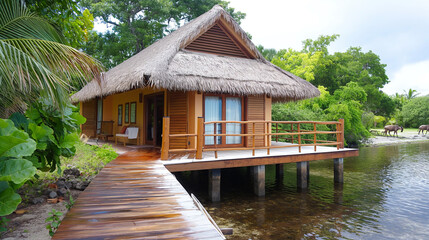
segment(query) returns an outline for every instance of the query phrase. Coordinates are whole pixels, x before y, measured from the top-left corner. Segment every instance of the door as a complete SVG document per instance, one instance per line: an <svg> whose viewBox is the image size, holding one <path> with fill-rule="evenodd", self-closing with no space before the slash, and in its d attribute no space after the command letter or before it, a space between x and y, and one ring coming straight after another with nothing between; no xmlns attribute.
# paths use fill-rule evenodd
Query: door
<svg viewBox="0 0 429 240"><path fill-rule="evenodd" d="M102 98L97 98L97 116L96 133L99 134L100 134L101 130L101 128L103 117L103 102Z"/></svg>
<svg viewBox="0 0 429 240"><path fill-rule="evenodd" d="M146 144L157 146L160 146L162 143L162 121L164 114L164 95L163 93L157 94L145 96L145 111L146 115L145 122L145 138Z"/></svg>

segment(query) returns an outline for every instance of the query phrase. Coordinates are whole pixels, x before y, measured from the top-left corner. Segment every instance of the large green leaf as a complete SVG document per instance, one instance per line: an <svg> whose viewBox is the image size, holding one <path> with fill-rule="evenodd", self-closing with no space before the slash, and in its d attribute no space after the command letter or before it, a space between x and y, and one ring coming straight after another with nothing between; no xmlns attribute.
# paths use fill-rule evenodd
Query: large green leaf
<svg viewBox="0 0 429 240"><path fill-rule="evenodd" d="M77 125L80 125L85 123L86 122L86 118L84 117L80 114L76 112L74 112L70 117L74 120Z"/></svg>
<svg viewBox="0 0 429 240"><path fill-rule="evenodd" d="M29 138L28 134L23 131L16 128L11 120L7 119L0 119L0 157L16 157L29 156L36 150L36 145L35 141Z"/></svg>
<svg viewBox="0 0 429 240"><path fill-rule="evenodd" d="M11 160L6 160L0 161L0 181L11 181L15 183L15 184L19 184L26 181L32 177L36 173L36 169L30 161L23 159L9 159Z"/></svg>
<svg viewBox="0 0 429 240"><path fill-rule="evenodd" d="M74 146L79 140L79 138L78 134L74 132L75 133L71 133L65 136L61 142L60 147L65 148L70 148Z"/></svg>
<svg viewBox="0 0 429 240"><path fill-rule="evenodd" d="M13 211L15 211L17 207L21 201L21 198L19 194L15 193L15 191L10 187L9 187L8 183L4 181L0 181L0 216L10 215Z"/></svg>

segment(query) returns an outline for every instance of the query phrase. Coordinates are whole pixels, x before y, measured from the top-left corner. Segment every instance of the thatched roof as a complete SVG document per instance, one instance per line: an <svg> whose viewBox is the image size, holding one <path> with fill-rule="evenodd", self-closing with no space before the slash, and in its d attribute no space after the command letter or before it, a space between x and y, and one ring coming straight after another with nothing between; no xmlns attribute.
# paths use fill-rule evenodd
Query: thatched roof
<svg viewBox="0 0 429 240"><path fill-rule="evenodd" d="M296 100L315 97L320 94L317 88L308 82L294 75L275 66L263 58L252 42L248 39L247 35L226 11L221 6L214 6L211 10L191 21L172 33L156 42L127 60L103 74L100 86L94 79L77 93L72 96L72 101L85 101L100 96L105 96L115 93L127 91L136 88L147 86L172 90L212 92L221 92L242 95L252 95L267 94L278 100ZM210 28L219 20L225 21L242 41L247 49L254 55L255 59L222 56L211 54L193 52L184 50L184 47Z"/></svg>

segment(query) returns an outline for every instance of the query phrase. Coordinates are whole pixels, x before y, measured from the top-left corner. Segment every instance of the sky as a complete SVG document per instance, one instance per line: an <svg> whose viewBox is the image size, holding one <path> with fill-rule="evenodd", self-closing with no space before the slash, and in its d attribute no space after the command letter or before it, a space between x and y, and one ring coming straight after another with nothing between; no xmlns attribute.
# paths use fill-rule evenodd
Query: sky
<svg viewBox="0 0 429 240"><path fill-rule="evenodd" d="M429 0L307 0L266 0L262 1L250 0L230 0L230 6L247 14L241 25L244 30L252 35L252 41L257 45L261 44L266 48L284 49L291 48L298 50L302 49L302 41L309 38L314 40L321 35L339 34L340 36L329 48L330 53L346 51L350 46L362 48L364 52L371 51L380 56L381 63L388 64L386 68L390 83L386 84L382 90L388 94L402 93L410 88L417 90L421 96L429 94ZM95 30L103 29L103 27L96 23Z"/></svg>

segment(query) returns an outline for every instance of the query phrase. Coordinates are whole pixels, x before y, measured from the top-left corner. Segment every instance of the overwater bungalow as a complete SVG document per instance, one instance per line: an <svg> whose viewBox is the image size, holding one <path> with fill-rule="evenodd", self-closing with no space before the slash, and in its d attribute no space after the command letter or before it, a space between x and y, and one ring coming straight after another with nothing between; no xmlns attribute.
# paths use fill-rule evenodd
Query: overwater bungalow
<svg viewBox="0 0 429 240"><path fill-rule="evenodd" d="M264 196L264 165L297 162L303 188L306 184L308 160L337 159L337 170L342 168L342 157L357 156L357 150L344 148L344 140L343 121L321 122L305 121L301 122L279 121L271 121L272 103L294 101L320 96L318 89L310 83L272 64L261 55L246 33L222 7L216 6L209 11L149 46L137 54L103 74L101 82L93 80L71 97L80 104L81 113L88 119L82 127L82 133L91 138L102 137L125 144L148 145L161 148L161 158L169 171L211 170L212 185L216 186L220 179L220 168L252 166L258 183L254 193ZM220 199L220 192L215 186L212 190L212 200L216 201ZM318 131L319 125L331 125L330 131ZM320 139L318 135L332 135L329 139ZM337 181L342 181L342 172Z"/></svg>

